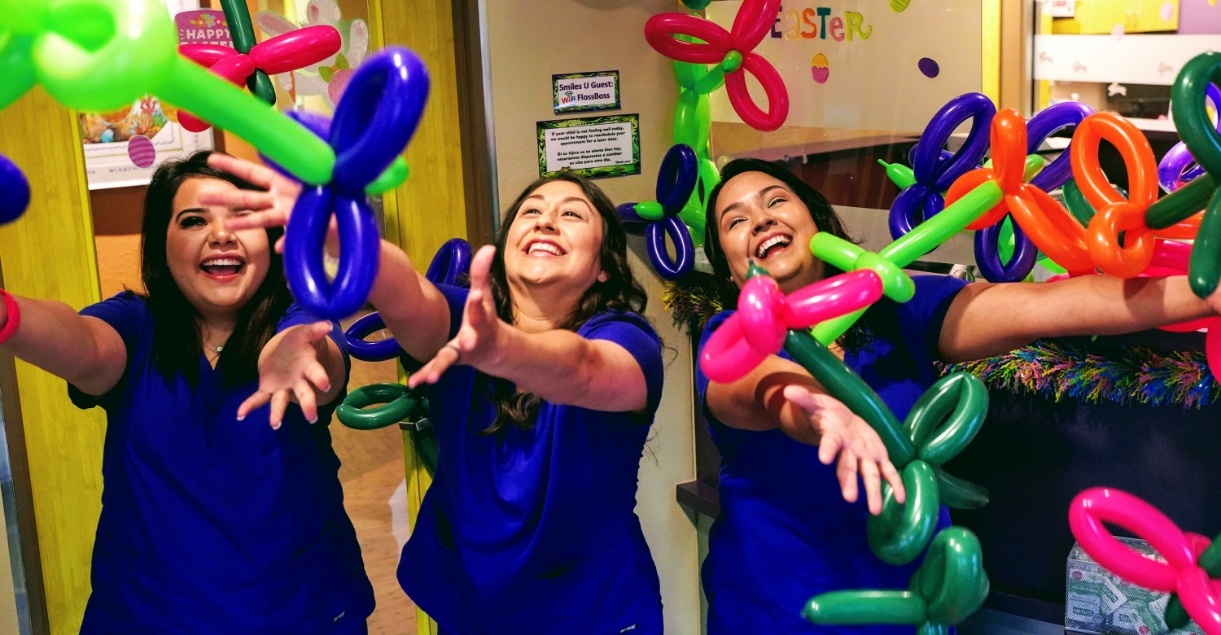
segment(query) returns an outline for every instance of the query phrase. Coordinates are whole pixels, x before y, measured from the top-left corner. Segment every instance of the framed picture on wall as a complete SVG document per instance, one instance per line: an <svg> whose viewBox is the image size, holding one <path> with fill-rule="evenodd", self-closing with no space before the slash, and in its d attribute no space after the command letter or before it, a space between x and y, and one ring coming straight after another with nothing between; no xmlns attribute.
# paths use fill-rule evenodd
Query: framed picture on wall
<svg viewBox="0 0 1221 635"><path fill-rule="evenodd" d="M122 107L106 113L82 113L78 115L89 189L117 188L147 184L156 169L164 160L214 148L212 129L196 133L184 129L177 121L177 111L154 96L145 95ZM228 45L231 39L221 10L199 10L199 0L163 0L178 26L182 41L203 42Z"/></svg>

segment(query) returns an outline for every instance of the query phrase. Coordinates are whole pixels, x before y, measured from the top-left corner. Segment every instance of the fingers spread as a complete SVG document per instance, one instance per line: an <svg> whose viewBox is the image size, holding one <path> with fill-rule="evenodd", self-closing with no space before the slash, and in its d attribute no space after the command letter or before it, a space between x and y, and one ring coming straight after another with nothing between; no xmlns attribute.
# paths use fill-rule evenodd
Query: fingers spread
<svg viewBox="0 0 1221 635"><path fill-rule="evenodd" d="M274 429L279 429L282 424L284 414L290 401L290 397L287 390L278 390L271 396L271 411L269 417L270 426Z"/></svg>
<svg viewBox="0 0 1221 635"><path fill-rule="evenodd" d="M237 413L237 420L242 421L252 411L266 404L270 398L270 394L265 391L257 391L240 404Z"/></svg>

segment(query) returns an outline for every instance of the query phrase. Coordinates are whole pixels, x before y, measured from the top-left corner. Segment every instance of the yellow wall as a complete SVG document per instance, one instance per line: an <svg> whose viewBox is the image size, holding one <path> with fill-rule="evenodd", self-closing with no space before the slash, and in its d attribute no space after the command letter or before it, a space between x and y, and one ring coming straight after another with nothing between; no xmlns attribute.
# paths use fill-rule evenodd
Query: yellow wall
<svg viewBox="0 0 1221 635"><path fill-rule="evenodd" d="M97 274L82 156L73 115L37 89L0 112L0 152L12 159L26 173L32 187L32 202L24 217L0 229L0 255L7 290L17 294L57 299L77 308L99 300ZM93 537L100 508L101 481L100 468L105 418L100 410L78 411L65 397L65 382L25 363L17 361L17 376L46 595L46 608L53 633L77 633L89 591L89 566Z"/></svg>
<svg viewBox="0 0 1221 635"><path fill-rule="evenodd" d="M654 14L676 10L680 5L672 0L634 0L630 2L597 2L562 0L496 0L487 4L497 171L501 206L509 204L525 185L538 177L536 121L625 113L639 113L642 175L597 180L615 203L653 199L659 163L671 144L673 112L679 90L669 61L644 43L643 24ZM692 397L692 354L687 334L674 328L661 302L663 284L649 266L641 238L632 238L632 267L650 295L648 316L669 347L663 399L641 464L637 510L661 578L667 633L699 633L700 613L697 536L693 523L675 500L675 484L695 479ZM622 110L558 116L553 113L552 74L612 70L620 71ZM542 37L545 32L563 33L559 38Z"/></svg>

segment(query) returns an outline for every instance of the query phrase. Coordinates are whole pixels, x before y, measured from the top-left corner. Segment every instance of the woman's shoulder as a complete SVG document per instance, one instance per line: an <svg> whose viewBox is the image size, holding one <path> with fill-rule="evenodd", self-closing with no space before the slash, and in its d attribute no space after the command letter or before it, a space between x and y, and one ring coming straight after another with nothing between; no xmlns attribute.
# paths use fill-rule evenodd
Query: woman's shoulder
<svg viewBox="0 0 1221 635"><path fill-rule="evenodd" d="M596 313L577 329L578 334L587 337L608 328L623 328L636 329L642 331L651 337L659 340L660 338L648 319L636 312L611 309Z"/></svg>

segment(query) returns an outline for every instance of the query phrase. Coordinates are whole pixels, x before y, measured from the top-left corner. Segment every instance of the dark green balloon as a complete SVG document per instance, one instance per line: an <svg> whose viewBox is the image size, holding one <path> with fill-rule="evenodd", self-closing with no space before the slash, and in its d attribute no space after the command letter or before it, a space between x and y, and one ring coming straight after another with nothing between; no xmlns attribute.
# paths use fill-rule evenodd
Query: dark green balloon
<svg viewBox="0 0 1221 635"><path fill-rule="evenodd" d="M895 502L893 490L886 485L882 513L867 519L867 538L873 552L886 563L897 565L904 565L916 559L929 543L935 529L940 506L935 476L931 466L923 461L916 460L908 464L903 470L903 482L906 493L906 502L902 504Z"/></svg>
<svg viewBox="0 0 1221 635"><path fill-rule="evenodd" d="M363 430L372 430L427 416L427 402L421 390L410 391L402 384L392 383L378 383L354 389L336 410L336 417L347 427ZM384 404L372 408L373 404Z"/></svg>
<svg viewBox="0 0 1221 635"><path fill-rule="evenodd" d="M927 613L925 600L910 591L835 591L821 594L809 600L801 615L813 624L919 624L926 621Z"/></svg>

